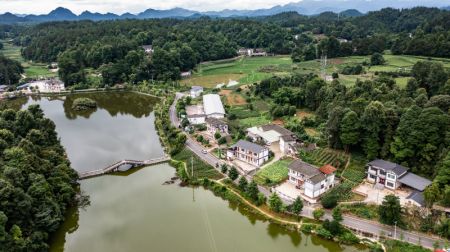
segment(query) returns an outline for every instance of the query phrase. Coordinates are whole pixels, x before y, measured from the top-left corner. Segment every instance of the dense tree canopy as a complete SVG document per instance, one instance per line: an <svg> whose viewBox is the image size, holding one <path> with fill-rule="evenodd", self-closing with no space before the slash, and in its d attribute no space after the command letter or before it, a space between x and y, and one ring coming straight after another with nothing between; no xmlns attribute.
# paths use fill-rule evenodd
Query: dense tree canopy
<svg viewBox="0 0 450 252"><path fill-rule="evenodd" d="M23 72L23 68L20 63L14 60L12 60L0 54L0 85L13 85L18 83L20 79Z"/></svg>
<svg viewBox="0 0 450 252"><path fill-rule="evenodd" d="M264 80L254 88L255 94L263 97L269 97L282 108L286 106L294 106L298 108L306 108L316 112L318 120L324 124L324 136L331 148L352 148L365 151L367 159L383 158L394 161L411 168L414 172L433 179L439 171L437 166L450 149L450 117L448 113L450 104L450 98L447 88L449 75L442 65L429 61L420 61L412 69L412 78L405 89L400 89L391 78L382 76L372 81L357 81L353 87L346 87L335 80L328 85L322 80L312 75L295 75L287 77L274 77Z"/></svg>
<svg viewBox="0 0 450 252"><path fill-rule="evenodd" d="M75 198L77 186L77 173L72 169L56 134L54 122L43 117L43 113L39 106L33 104L29 109L16 112L9 109L0 110L0 243L0 251L48 251L48 244L49 234L55 232L64 219L64 215L68 207L75 204Z"/></svg>

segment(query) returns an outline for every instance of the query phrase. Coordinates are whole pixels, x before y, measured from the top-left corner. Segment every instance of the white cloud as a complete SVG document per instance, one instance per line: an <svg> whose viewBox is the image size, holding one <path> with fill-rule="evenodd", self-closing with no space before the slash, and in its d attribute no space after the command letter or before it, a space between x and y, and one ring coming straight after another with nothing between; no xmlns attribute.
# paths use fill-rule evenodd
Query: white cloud
<svg viewBox="0 0 450 252"><path fill-rule="evenodd" d="M64 7L69 9L78 14L85 10L93 12L99 12L103 13L110 12L121 14L126 12L137 13L149 8L160 9L168 9L178 7L201 11L215 11L225 9L248 9L269 8L275 5L279 5L286 4L294 0L155 0L68 0L0 0L0 13L8 12L22 14L45 14L58 7Z"/></svg>

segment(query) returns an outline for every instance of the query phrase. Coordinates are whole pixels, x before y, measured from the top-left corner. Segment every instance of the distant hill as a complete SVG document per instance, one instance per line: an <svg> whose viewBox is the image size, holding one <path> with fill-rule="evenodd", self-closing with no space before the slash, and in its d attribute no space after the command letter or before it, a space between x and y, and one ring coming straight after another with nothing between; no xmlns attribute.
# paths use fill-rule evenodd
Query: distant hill
<svg viewBox="0 0 450 252"><path fill-rule="evenodd" d="M350 9L340 12L340 16L343 17L356 17L364 15L364 14L355 9Z"/></svg>
<svg viewBox="0 0 450 252"><path fill-rule="evenodd" d="M0 17L0 23L9 24L16 23L27 22L28 20L26 18L17 16L11 13L7 12L8 13L1 14Z"/></svg>
<svg viewBox="0 0 450 252"><path fill-rule="evenodd" d="M251 10L237 10L227 9L219 11L212 11L202 12L190 10L182 8L175 8L164 10L149 9L137 14L126 13L121 15L110 13L103 14L86 11L78 15L65 8L60 7L47 14L41 15L27 15L6 13L0 16L0 23L33 22L59 21L68 20L83 20L87 19L96 21L101 20L126 19L177 18L198 18L203 16L218 17L249 17L270 16L283 13L295 12L302 15L317 15L323 13L328 13L327 15L331 15L330 13L339 13L343 17L355 17L360 16L367 12L389 7L400 9L403 8L411 8L416 6L433 7L437 7L448 10L450 8L445 1L439 0L430 0L426 1L420 0L404 0L400 1L384 0L369 1L367 0L347 0L343 1L331 0L304 0L299 2L282 5L278 5L271 8Z"/></svg>

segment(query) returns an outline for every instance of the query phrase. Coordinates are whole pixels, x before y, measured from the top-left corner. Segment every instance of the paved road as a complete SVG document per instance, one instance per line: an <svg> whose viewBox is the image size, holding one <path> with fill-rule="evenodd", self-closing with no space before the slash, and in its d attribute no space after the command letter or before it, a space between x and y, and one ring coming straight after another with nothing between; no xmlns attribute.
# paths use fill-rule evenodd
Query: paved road
<svg viewBox="0 0 450 252"><path fill-rule="evenodd" d="M350 228L378 236L383 232L387 235L391 233L394 237L395 233L394 227L383 225L379 223L347 215L344 214L342 224ZM427 235L414 233L402 230L397 227L396 238L399 239L403 233L403 240L415 244L420 244L425 247L432 248L434 243L437 239ZM188 136L186 143L186 146L199 157L204 161L211 165L220 172L220 167L216 167L216 164L222 164L221 160L209 153L206 154L202 153L203 147ZM174 103L170 106L169 113L170 119L172 124L177 127L179 126L179 120L176 113L175 105L178 99L182 98L185 95L181 93L176 93L176 97ZM302 215L309 218L313 218L313 213L314 208L310 206L305 206L303 210ZM258 186L259 190L268 197L271 193L266 187ZM327 212L323 218L332 219L331 213ZM250 174L245 177L249 180L253 179ZM291 202L284 200L283 201L287 204ZM443 245L445 242L441 240Z"/></svg>

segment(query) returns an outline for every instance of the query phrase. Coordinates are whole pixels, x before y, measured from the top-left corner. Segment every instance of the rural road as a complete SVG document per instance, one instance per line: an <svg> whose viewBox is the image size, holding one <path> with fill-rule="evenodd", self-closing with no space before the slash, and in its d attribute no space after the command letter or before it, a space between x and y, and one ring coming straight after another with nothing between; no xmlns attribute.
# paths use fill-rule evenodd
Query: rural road
<svg viewBox="0 0 450 252"><path fill-rule="evenodd" d="M392 238L400 239L402 236L402 240L413 244L419 244L428 248L433 248L433 243L438 240L442 245L446 242L438 238L432 237L422 233L414 233L397 228L396 233L396 237L394 237L395 233L394 227L381 224L377 222L363 219L348 215L344 215L342 223L345 226L366 233L370 233L377 237L383 232L385 235L392 234ZM188 135L186 143L186 146L200 158L204 161L212 166L220 172L220 168L216 167L216 164L221 163L221 160L209 153L206 154L202 153L203 148L200 144L193 140ZM177 128L179 125L179 120L176 113L176 108L175 106L178 99L182 98L184 94L177 92L174 102L169 109L170 122ZM313 218L313 207L305 205L302 212L302 215L309 218ZM271 192L264 187L258 186L260 191L268 197ZM332 219L331 212L327 212L323 218ZM251 177L247 175L247 179L251 179Z"/></svg>

